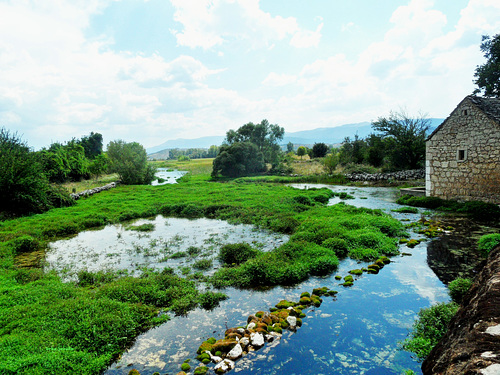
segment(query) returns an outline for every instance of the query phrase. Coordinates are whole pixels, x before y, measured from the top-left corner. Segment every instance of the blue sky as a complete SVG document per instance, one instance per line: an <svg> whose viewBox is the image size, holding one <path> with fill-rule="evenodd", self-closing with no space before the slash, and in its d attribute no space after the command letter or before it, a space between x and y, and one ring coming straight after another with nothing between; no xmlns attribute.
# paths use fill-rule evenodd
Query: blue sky
<svg viewBox="0 0 500 375"><path fill-rule="evenodd" d="M19 134L35 149L87 135L92 131L102 133L106 143L116 139L139 142L148 148L170 139L221 135L248 122L259 122L265 118L290 132L373 120L404 108L409 114L425 113L430 117L446 117L464 97L472 92L474 69L485 61L479 49L482 34L494 35L500 32L500 2L496 0L414 0L403 1L341 0L0 0L0 125Z"/></svg>

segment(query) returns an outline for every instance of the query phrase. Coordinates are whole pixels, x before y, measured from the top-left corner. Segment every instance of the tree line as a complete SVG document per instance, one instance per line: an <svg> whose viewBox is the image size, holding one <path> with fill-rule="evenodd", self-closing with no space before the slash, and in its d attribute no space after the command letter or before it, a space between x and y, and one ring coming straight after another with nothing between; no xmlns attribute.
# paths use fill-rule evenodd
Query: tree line
<svg viewBox="0 0 500 375"><path fill-rule="evenodd" d="M68 206L74 203L67 190L61 187L61 183L97 177L105 173L117 173L121 182L125 184L149 184L155 177L155 168L147 163L147 155L145 149L137 142L127 143L121 140L113 141L107 145L107 153L103 152L102 134L92 133L79 139L74 138L64 144L60 143L53 143L48 147L34 152L19 135L4 128L0 128L0 218L43 212L52 208Z"/></svg>

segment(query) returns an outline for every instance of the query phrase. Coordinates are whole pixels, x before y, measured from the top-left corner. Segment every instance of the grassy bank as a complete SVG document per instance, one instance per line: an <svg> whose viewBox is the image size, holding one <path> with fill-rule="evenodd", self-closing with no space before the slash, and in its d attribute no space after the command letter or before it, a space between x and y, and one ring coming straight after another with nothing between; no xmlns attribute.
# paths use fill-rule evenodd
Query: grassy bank
<svg viewBox="0 0 500 375"><path fill-rule="evenodd" d="M209 160L197 163L187 162L174 168L193 171L180 184L157 186L121 186L78 201L74 206L50 211L43 214L0 222L0 374L97 374L122 352L140 332L167 319L166 311L183 314L198 305L210 307L225 296L213 292L199 293L197 282L178 277L168 268L160 272L146 272L140 277L121 276L117 273L80 273L78 283L64 283L53 273L46 274L39 268L45 245L56 238L73 235L83 230L143 217L151 217L159 214L189 218L204 217L221 219L236 223L246 223L292 235L291 242L267 254L257 253L237 266L224 267L211 281L215 286L232 285L245 286L287 284L298 282L312 275L326 274L334 270L340 257L349 256L360 259L374 259L380 255L397 253L397 244L393 238L402 235L402 224L379 212L342 205L324 207L333 192L326 189L297 190L280 184L236 181L212 182L206 170L210 168ZM238 279L229 278L233 273Z"/></svg>

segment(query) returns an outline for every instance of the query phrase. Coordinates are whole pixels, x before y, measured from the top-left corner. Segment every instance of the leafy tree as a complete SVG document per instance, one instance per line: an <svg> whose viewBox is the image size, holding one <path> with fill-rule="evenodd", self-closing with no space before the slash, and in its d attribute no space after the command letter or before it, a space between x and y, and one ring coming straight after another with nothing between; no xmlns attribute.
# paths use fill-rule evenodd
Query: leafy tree
<svg viewBox="0 0 500 375"><path fill-rule="evenodd" d="M481 65L476 68L474 76L477 79L473 82L479 87L473 91L475 94L483 92L485 97L500 97L500 34L498 34L492 38L489 36L483 36L480 48L487 60L485 64Z"/></svg>
<svg viewBox="0 0 500 375"><path fill-rule="evenodd" d="M425 159L425 144L426 134L429 128L430 121L422 115L416 118L410 118L404 111L399 112L391 112L388 118L382 117L372 123L372 127L377 131L381 133L386 140L388 147L388 156L392 168L397 170L414 169L422 167Z"/></svg>
<svg viewBox="0 0 500 375"><path fill-rule="evenodd" d="M93 159L102 153L103 149L103 138L101 134L92 132L91 131L90 135L82 137L77 143L81 145L84 149L85 156L90 159Z"/></svg>
<svg viewBox="0 0 500 375"><path fill-rule="evenodd" d="M219 152L219 146L213 145L211 145L208 151L207 156L209 158L215 158Z"/></svg>
<svg viewBox="0 0 500 375"><path fill-rule="evenodd" d="M108 168L109 164L109 160L106 154L102 153L98 155L89 163L88 169L90 173L94 178L96 180L103 174L105 173Z"/></svg>
<svg viewBox="0 0 500 375"><path fill-rule="evenodd" d="M149 184L153 181L156 170L155 168L147 163L147 154L143 146L136 142L127 143L122 140L117 140L109 143L107 147L107 153L110 164L110 171L118 173L118 174L122 183L133 185Z"/></svg>
<svg viewBox="0 0 500 375"><path fill-rule="evenodd" d="M313 146L312 150L312 154L314 158L318 158L325 157L328 152L329 148L325 143L315 143Z"/></svg>
<svg viewBox="0 0 500 375"><path fill-rule="evenodd" d="M287 153L290 153L294 151L294 146L292 142L289 142L287 145Z"/></svg>
<svg viewBox="0 0 500 375"><path fill-rule="evenodd" d="M375 167L379 167L383 164L386 153L386 143L383 137L372 133L365 140L367 149L366 150L366 156L365 160L371 165Z"/></svg>
<svg viewBox="0 0 500 375"><path fill-rule="evenodd" d="M7 130L1 127L0 132L0 211L12 215L19 215L42 212L54 207L59 207L65 205L71 205L73 202L67 193L50 185L48 179L44 173L37 153L31 151L27 144L21 140L17 133L11 133Z"/></svg>
<svg viewBox="0 0 500 375"><path fill-rule="evenodd" d="M365 158L366 150L366 142L362 139L358 138L360 137L356 133L353 141L348 137L345 138L342 146L340 150L339 160L342 165L346 165L352 163L356 164L360 164L364 162Z"/></svg>
<svg viewBox="0 0 500 375"><path fill-rule="evenodd" d="M307 150L305 146L299 146L297 150L297 154L302 160L302 156L306 155Z"/></svg>
<svg viewBox="0 0 500 375"><path fill-rule="evenodd" d="M328 174L333 174L339 163L339 157L337 153L333 153L329 154L324 158L323 163L324 168Z"/></svg>
<svg viewBox="0 0 500 375"><path fill-rule="evenodd" d="M270 124L265 118L260 124L247 123L236 130L229 130L226 134L226 143L230 145L237 143L250 142L255 144L264 157L264 161L274 166L279 163L279 156L281 152L278 142L283 139L285 129L274 124Z"/></svg>
<svg viewBox="0 0 500 375"><path fill-rule="evenodd" d="M245 142L236 142L230 145L225 145L221 146L219 154L214 160L213 164L212 177L216 177L220 174L229 177L236 177L263 172L266 170L263 154L254 143L247 141Z"/></svg>

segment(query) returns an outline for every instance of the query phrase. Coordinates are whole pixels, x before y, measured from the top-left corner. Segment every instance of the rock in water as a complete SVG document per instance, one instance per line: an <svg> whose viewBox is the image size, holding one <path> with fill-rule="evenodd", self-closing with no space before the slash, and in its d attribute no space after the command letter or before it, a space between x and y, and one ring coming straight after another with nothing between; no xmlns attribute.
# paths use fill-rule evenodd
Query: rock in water
<svg viewBox="0 0 500 375"><path fill-rule="evenodd" d="M231 360L235 360L241 357L243 353L243 350L240 344L237 344L227 355L226 357Z"/></svg>
<svg viewBox="0 0 500 375"><path fill-rule="evenodd" d="M256 347L260 347L264 345L264 337L261 333L257 332L258 333L251 333L250 338L250 342L252 346Z"/></svg>
<svg viewBox="0 0 500 375"><path fill-rule="evenodd" d="M223 361L219 363L214 367L214 372L215 370L216 374L222 374L231 370L234 368L235 364L234 362L228 359L224 359Z"/></svg>

